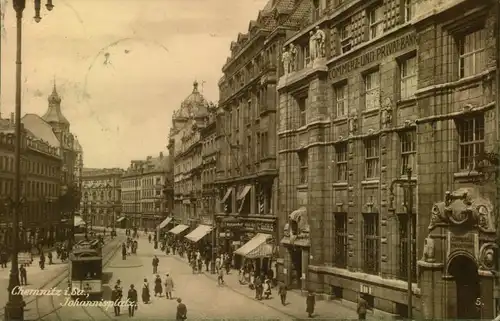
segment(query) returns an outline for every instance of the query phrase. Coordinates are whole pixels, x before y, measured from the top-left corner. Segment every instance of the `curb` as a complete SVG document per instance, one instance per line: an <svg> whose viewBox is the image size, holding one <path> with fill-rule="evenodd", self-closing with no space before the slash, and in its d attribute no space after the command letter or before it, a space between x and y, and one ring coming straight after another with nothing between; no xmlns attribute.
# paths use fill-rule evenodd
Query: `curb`
<svg viewBox="0 0 500 321"><path fill-rule="evenodd" d="M141 264L142 265L138 265L124 266L112 266L112 265L105 267L107 268L120 269L133 268L137 268L145 266Z"/></svg>

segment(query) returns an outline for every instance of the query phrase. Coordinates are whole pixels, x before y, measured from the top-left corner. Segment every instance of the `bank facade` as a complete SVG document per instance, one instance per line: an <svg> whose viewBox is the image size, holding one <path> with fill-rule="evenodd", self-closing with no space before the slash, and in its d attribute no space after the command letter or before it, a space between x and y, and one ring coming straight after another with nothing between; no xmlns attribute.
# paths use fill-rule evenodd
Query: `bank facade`
<svg viewBox="0 0 500 321"><path fill-rule="evenodd" d="M494 46L486 35L492 35L492 2L481 7L471 1L345 1L319 5L321 18L289 39L283 56L289 72L279 79L279 134L280 227L284 235L281 242L278 276L292 287L311 289L329 296L356 302L362 293L374 308L404 316L408 314L406 295L408 276L413 280L413 314L431 318L476 317L479 310L482 317L493 315L492 278L480 260L491 247L491 236L477 225L478 219L491 212L494 195L488 194L473 181L467 168L474 167L475 155L492 150L496 129L491 111L494 107L494 55ZM461 225L462 233L467 225L473 235L458 243L475 250L468 256L481 280L474 293L466 293L463 277L446 270L451 259L464 251L459 245L450 245L458 232L447 215L467 216L470 210L474 218ZM480 310L472 306L479 294L488 300ZM412 240L407 239L406 226L410 219L413 227ZM413 244L410 269L407 260L408 243ZM410 198L407 185L416 186Z"/></svg>

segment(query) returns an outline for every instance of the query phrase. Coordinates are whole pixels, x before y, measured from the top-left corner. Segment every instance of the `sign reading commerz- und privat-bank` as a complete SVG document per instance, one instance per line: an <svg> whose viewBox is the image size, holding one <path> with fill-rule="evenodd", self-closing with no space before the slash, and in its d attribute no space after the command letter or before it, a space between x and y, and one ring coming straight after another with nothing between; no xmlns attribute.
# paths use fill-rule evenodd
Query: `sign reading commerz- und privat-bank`
<svg viewBox="0 0 500 321"><path fill-rule="evenodd" d="M226 228L240 228L253 231L274 233L275 231L275 224L273 223L265 222L243 221L233 221L229 222L223 222L223 226Z"/></svg>
<svg viewBox="0 0 500 321"><path fill-rule="evenodd" d="M416 33L410 33L395 39L374 49L362 54L336 66L329 71L329 78L334 79L364 66L380 60L395 53L406 49L415 45L416 41Z"/></svg>

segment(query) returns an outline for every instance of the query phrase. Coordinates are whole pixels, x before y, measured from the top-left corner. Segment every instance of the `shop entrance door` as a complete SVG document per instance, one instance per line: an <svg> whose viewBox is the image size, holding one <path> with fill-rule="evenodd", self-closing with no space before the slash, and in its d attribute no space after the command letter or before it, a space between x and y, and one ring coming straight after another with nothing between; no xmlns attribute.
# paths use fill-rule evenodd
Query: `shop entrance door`
<svg viewBox="0 0 500 321"><path fill-rule="evenodd" d="M291 263L290 279L290 283L289 287L292 289L300 289L301 287L302 265L302 252L301 248L297 247L293 247L288 251L290 251Z"/></svg>

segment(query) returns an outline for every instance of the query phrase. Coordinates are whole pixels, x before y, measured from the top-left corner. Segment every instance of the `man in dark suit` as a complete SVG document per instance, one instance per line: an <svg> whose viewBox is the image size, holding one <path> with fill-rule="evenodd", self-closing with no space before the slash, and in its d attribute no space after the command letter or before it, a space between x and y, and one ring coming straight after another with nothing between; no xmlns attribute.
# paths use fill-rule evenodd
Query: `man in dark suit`
<svg viewBox="0 0 500 321"><path fill-rule="evenodd" d="M178 321L182 321L187 319L187 308L185 304L183 303L182 302L181 298L178 298L177 300L178 304L177 308L176 319Z"/></svg>
<svg viewBox="0 0 500 321"><path fill-rule="evenodd" d="M122 294L120 289L118 285L115 285L115 286L111 294L111 299L113 303L115 316L119 316L120 314L120 302L122 298Z"/></svg>
<svg viewBox="0 0 500 321"><path fill-rule="evenodd" d="M287 288L285 284L286 283L280 282L279 287L279 293L282 305L285 306L286 304Z"/></svg>
<svg viewBox="0 0 500 321"><path fill-rule="evenodd" d="M138 295L136 290L135 289L133 284L132 284L129 289L127 298L129 302L128 301L129 305L128 307L129 317L135 316L134 315L136 308L137 310L138 299Z"/></svg>

